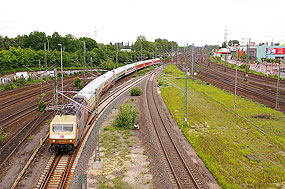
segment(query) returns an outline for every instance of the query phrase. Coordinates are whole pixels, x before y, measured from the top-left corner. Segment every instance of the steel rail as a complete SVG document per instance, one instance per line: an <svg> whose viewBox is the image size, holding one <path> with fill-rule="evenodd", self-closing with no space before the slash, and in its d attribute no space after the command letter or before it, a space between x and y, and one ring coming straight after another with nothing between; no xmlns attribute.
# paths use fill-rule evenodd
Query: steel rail
<svg viewBox="0 0 285 189"><path fill-rule="evenodd" d="M170 134L165 122L163 119L158 107L159 106L156 98L155 97L154 93L153 80L152 82L148 81L148 86L147 88L151 91L149 96L152 96L147 98L147 105L149 110L150 110L150 106L148 104L151 103L149 98L151 98L154 102L154 106L162 124L162 129L163 127L176 152L181 161L183 166L190 177L192 181L195 188L201 188L200 186L194 177L185 160L182 155L178 149L178 148ZM181 170L179 170L179 171L175 169L173 163L170 159L169 155L170 155L167 151L170 147L168 146L166 147L163 141L165 138L161 136L161 132L159 132L153 116L150 116L157 136L165 156L167 160L174 177L179 188L184 188L185 186L182 182L183 179L177 175L177 172L181 172ZM156 76L155 75L154 73L152 77ZM154 113L153 110L152 113Z"/></svg>

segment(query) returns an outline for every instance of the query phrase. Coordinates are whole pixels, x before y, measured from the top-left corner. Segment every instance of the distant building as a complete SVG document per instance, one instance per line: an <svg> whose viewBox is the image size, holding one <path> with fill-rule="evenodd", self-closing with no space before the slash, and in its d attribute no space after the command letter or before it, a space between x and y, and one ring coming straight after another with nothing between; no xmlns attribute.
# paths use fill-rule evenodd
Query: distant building
<svg viewBox="0 0 285 189"><path fill-rule="evenodd" d="M133 50L129 49L120 49L120 51L132 52L131 51Z"/></svg>
<svg viewBox="0 0 285 189"><path fill-rule="evenodd" d="M269 58L276 59L276 58L280 59L284 59L285 55L285 46L254 46L249 48L254 49L256 49L255 56L256 56L256 60L261 62L261 58Z"/></svg>
<svg viewBox="0 0 285 189"><path fill-rule="evenodd" d="M23 78L27 80L30 76L29 76L28 72L17 72L14 77L14 79Z"/></svg>
<svg viewBox="0 0 285 189"><path fill-rule="evenodd" d="M232 52L228 49L226 48L223 48L219 49L219 50L215 52L214 56L216 57L216 56L220 57L227 54L230 55L231 53Z"/></svg>

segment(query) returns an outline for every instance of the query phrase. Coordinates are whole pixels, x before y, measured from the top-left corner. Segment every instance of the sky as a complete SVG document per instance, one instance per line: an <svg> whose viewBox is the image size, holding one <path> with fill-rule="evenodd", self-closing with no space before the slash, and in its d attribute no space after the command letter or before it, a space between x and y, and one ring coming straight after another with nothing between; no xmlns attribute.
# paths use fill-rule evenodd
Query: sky
<svg viewBox="0 0 285 189"><path fill-rule="evenodd" d="M193 44L199 46L207 44L215 45L216 44L221 45L224 40L225 29L227 32L227 40L237 39L242 43L246 43L250 39L256 43L273 41L276 42L285 43L285 23L284 14L285 0L188 0L82 0L1 0L0 13L0 35L4 36L13 37L20 35L28 34L34 31L40 31L50 35L55 31L62 35L71 34L77 37L90 37L100 43L129 42L131 43L136 41L137 36L142 35L146 36L147 40L152 41L157 38L161 38L177 42L181 46L188 44Z"/></svg>

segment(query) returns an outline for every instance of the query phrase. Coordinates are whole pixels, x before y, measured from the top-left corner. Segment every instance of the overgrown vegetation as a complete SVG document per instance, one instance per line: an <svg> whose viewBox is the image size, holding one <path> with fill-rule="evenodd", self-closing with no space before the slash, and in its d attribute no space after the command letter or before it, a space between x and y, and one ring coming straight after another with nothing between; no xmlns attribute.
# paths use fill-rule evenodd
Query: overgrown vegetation
<svg viewBox="0 0 285 189"><path fill-rule="evenodd" d="M44 93L41 94L41 99L38 105L38 108L40 112L46 111L45 110L46 106L46 102L42 99L47 95Z"/></svg>
<svg viewBox="0 0 285 189"><path fill-rule="evenodd" d="M3 131L1 127L0 128L0 144L1 144L3 140L7 137L7 133L5 134L3 134Z"/></svg>
<svg viewBox="0 0 285 189"><path fill-rule="evenodd" d="M121 105L119 109L119 112L114 122L114 126L115 125L118 127L128 129L133 129L135 124L136 124L136 119L139 113L135 106L127 103L125 103Z"/></svg>
<svg viewBox="0 0 285 189"><path fill-rule="evenodd" d="M219 184L224 188L267 188L271 187L276 188L281 187L285 179L284 152L285 133L284 122L285 118L284 114L278 111L268 108L263 105L237 96L237 108L236 112L241 118L237 116L225 109L233 110L234 95L198 80L194 81L188 81L189 91L188 115L189 127L181 127L183 133L195 149L200 158L203 160L207 167L216 178ZM162 96L171 113L180 127L183 123L183 92L173 87L161 87ZM174 66L169 66L163 72L175 76L180 76L184 74ZM184 84L184 80L176 78L168 78L183 89ZM266 118L258 115L267 115ZM260 130L268 134L263 134Z"/></svg>
<svg viewBox="0 0 285 189"><path fill-rule="evenodd" d="M142 94L142 90L138 87L135 87L131 89L130 92L131 96L140 96Z"/></svg>
<svg viewBox="0 0 285 189"><path fill-rule="evenodd" d="M77 76L74 80L74 85L78 88L76 89L81 90L83 87L84 86L81 82L80 78L78 77Z"/></svg>

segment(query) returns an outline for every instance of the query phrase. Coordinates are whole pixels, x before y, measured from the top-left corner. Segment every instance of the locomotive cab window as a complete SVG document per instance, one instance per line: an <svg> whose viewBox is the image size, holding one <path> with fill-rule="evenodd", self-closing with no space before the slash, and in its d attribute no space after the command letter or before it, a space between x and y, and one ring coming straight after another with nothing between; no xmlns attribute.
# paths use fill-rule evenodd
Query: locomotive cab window
<svg viewBox="0 0 285 189"><path fill-rule="evenodd" d="M52 127L52 131L55 132L72 132L73 130L73 125L71 124L53 124Z"/></svg>

